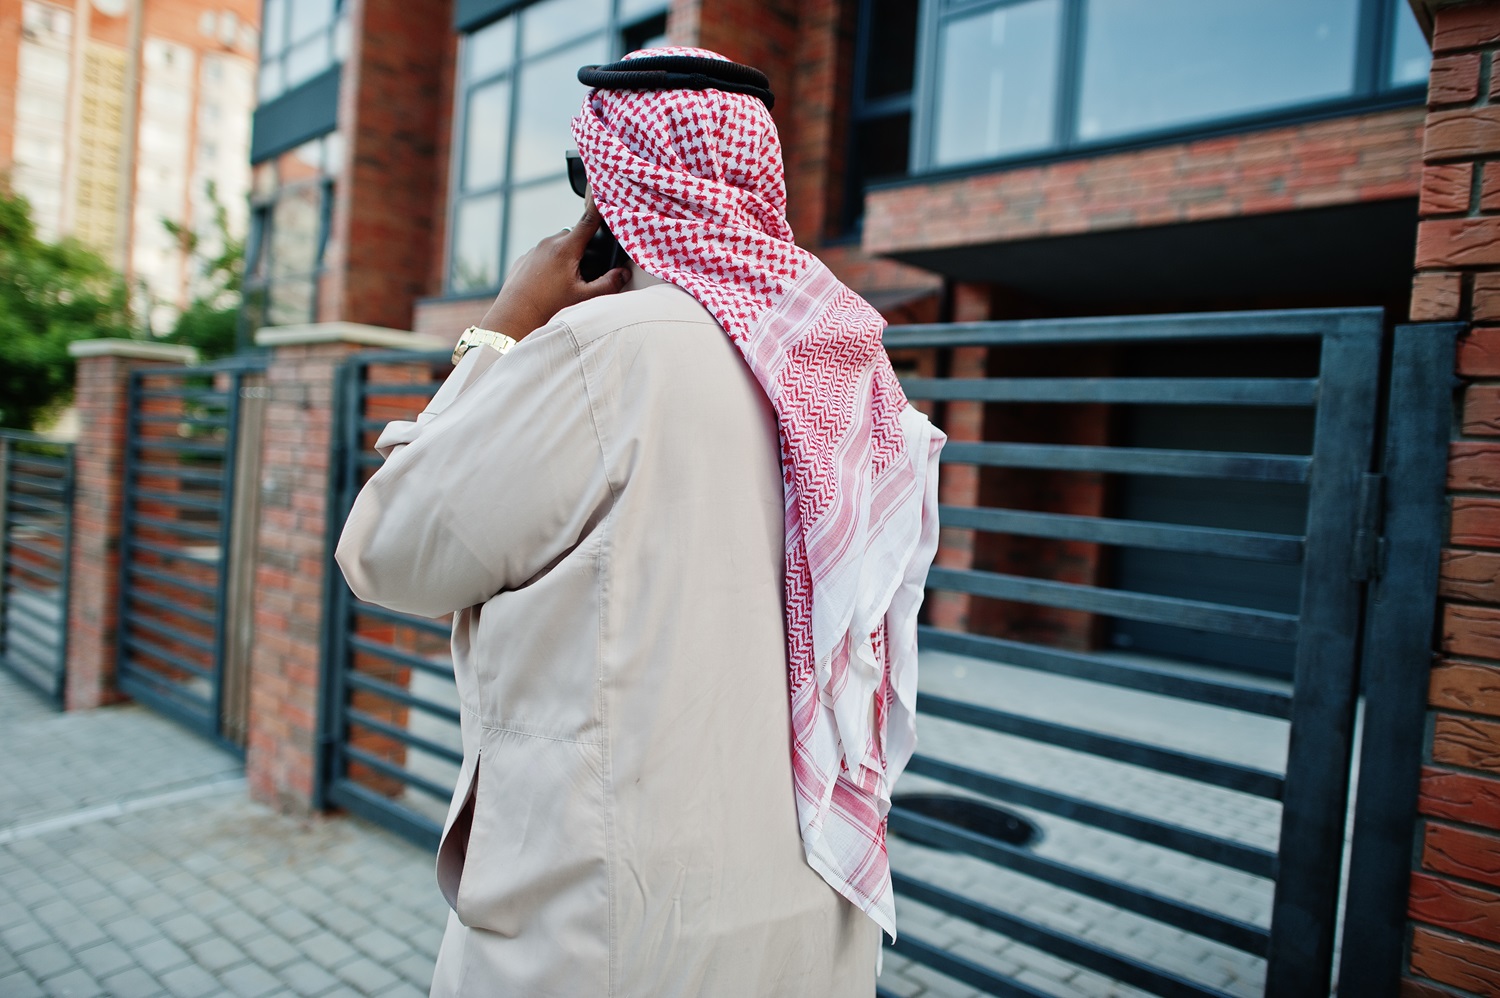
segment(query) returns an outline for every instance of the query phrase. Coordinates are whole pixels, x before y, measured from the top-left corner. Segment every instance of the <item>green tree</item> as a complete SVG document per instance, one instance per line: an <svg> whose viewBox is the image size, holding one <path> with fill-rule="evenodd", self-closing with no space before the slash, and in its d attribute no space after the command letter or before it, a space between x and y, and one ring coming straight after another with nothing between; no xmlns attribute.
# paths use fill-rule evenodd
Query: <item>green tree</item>
<svg viewBox="0 0 1500 998"><path fill-rule="evenodd" d="M38 237L27 200L0 182L0 426L28 429L66 404L73 394L74 364L66 349L74 340L131 335L132 326L125 282L104 260L71 237L54 244Z"/></svg>
<svg viewBox="0 0 1500 998"><path fill-rule="evenodd" d="M211 180L207 186L207 195L214 210L214 229L217 236L217 251L212 256L204 254L204 242L200 235L184 224L162 218L163 226L177 239L203 276L202 290L179 316L172 329L161 340L196 348L203 359L213 359L233 353L236 348L236 328L240 306L245 253L245 240L231 236L225 207L219 199L216 186Z"/></svg>

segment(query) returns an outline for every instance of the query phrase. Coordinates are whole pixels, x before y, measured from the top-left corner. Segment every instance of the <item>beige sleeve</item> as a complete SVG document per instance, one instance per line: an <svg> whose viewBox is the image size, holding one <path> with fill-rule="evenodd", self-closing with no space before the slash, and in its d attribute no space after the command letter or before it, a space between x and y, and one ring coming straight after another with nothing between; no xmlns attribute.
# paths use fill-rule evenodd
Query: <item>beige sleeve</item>
<svg viewBox="0 0 1500 998"><path fill-rule="evenodd" d="M336 548L336 559L356 597L399 611L434 617L485 601L503 590L518 588L575 547L607 508L610 492L575 339L566 324L556 322L529 335L503 358L489 348L469 351L417 421L390 423L376 446L387 459L357 496Z"/></svg>

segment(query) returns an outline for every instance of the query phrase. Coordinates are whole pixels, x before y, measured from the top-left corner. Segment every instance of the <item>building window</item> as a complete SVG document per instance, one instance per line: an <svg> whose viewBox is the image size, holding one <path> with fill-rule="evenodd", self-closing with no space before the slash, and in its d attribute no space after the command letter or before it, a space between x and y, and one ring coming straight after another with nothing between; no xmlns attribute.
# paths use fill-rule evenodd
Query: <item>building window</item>
<svg viewBox="0 0 1500 998"><path fill-rule="evenodd" d="M246 338L262 327L308 323L316 320L318 287L330 232L334 177L338 173L342 151L342 134L333 132L255 166L251 195L251 226L247 241L241 328Z"/></svg>
<svg viewBox="0 0 1500 998"><path fill-rule="evenodd" d="M261 61L259 79L259 96L261 103L265 103L311 79L331 66L344 61L348 47L348 19L344 0L265 0L263 11Z"/></svg>
<svg viewBox="0 0 1500 998"><path fill-rule="evenodd" d="M912 100L919 0L860 0L857 44L851 108L848 179L844 204L843 228L852 229L863 209L864 193L869 185L906 176L909 167Z"/></svg>
<svg viewBox="0 0 1500 998"><path fill-rule="evenodd" d="M665 44L665 4L660 0L542 0L463 36L457 91L447 283L450 291L461 293L494 289L512 261L546 235L572 222L581 209L568 184L563 153L573 144L569 124L587 90L575 78L579 66L607 62L635 49Z"/></svg>
<svg viewBox="0 0 1500 998"><path fill-rule="evenodd" d="M1310 110L1354 108L1386 97L1416 99L1427 78L1430 54L1406 0L981 0L922 0L922 78L917 84L911 168L923 172L1180 135L1237 124L1252 128ZM872 32L861 26L861 65L874 60ZM864 0L867 19L884 17L876 0Z"/></svg>

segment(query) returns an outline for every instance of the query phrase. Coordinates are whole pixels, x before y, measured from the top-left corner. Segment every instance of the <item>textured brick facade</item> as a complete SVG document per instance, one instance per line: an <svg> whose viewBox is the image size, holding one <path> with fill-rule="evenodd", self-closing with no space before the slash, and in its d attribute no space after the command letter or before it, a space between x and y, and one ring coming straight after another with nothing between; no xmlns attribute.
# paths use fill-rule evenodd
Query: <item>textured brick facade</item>
<svg viewBox="0 0 1500 998"><path fill-rule="evenodd" d="M1500 173L1489 159L1500 155L1500 103L1490 82L1500 41L1500 2L1486 2L1437 10L1434 28L1434 64L1424 142L1421 205L1411 317L1420 320L1472 320L1471 330L1461 339L1455 369L1462 380L1456 438L1449 453L1450 512L1440 587L1440 660L1431 672L1428 702L1430 740L1422 779L1409 905L1412 927L1404 993L1408 998L1500 993L1500 769L1500 482L1500 359L1500 281L1486 269L1500 262L1500 195Z"/></svg>
<svg viewBox="0 0 1500 998"><path fill-rule="evenodd" d="M157 357L131 355L148 352L126 341L101 341L109 353L78 357L75 396L81 430L75 446L75 493L68 618L65 708L86 710L122 699L115 685L119 591L119 561L129 373L135 369L180 363L193 353L185 348L152 347Z"/></svg>
<svg viewBox="0 0 1500 998"><path fill-rule="evenodd" d="M1424 116L1420 107L1333 118L1297 125L909 185L875 192L868 199L862 247L872 254L1214 219L1416 196L1421 183L1420 156Z"/></svg>

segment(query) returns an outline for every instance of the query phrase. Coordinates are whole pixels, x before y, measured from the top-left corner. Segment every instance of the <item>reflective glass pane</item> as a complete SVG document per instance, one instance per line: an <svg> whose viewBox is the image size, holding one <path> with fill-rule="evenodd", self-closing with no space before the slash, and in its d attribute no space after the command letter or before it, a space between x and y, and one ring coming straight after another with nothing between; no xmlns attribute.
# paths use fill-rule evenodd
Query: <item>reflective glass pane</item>
<svg viewBox="0 0 1500 998"><path fill-rule="evenodd" d="M342 13L335 22L332 35L333 43L333 60L341 63L348 58L350 45L350 29L348 16Z"/></svg>
<svg viewBox="0 0 1500 998"><path fill-rule="evenodd" d="M1098 139L1258 111L1349 94L1353 88L1359 0L1095 0L1091 1L1086 19L1078 133L1082 139Z"/></svg>
<svg viewBox="0 0 1500 998"><path fill-rule="evenodd" d="M941 30L941 49L933 159L940 166L976 161L1042 148L1052 144L1062 0L1037 0L946 20Z"/></svg>
<svg viewBox="0 0 1500 998"><path fill-rule="evenodd" d="M282 62L278 59L272 59L262 64L258 77L258 95L261 102L266 102L280 95L284 89L284 80Z"/></svg>
<svg viewBox="0 0 1500 998"><path fill-rule="evenodd" d="M472 91L469 97L465 125L462 189L469 191L490 187L500 182L504 175L510 87L508 81L501 80Z"/></svg>
<svg viewBox="0 0 1500 998"><path fill-rule="evenodd" d="M543 0L524 9L520 15L523 55L529 55L547 50L568 40L602 28L606 25L611 0ZM573 67L575 71L581 63Z"/></svg>
<svg viewBox="0 0 1500 998"><path fill-rule="evenodd" d="M290 6L290 40L294 42L306 38L327 28L333 20L334 0L294 0Z"/></svg>
<svg viewBox="0 0 1500 998"><path fill-rule="evenodd" d="M910 92L912 88L916 45L918 0L874 0L869 4L868 47L865 53L865 97L871 99Z"/></svg>
<svg viewBox="0 0 1500 998"><path fill-rule="evenodd" d="M668 4L662 0L620 0L619 7L619 16L622 21L629 21L645 17L649 15L666 11Z"/></svg>
<svg viewBox="0 0 1500 998"><path fill-rule="evenodd" d="M265 324L275 326L308 323L314 320L315 278L310 277L279 279L266 288L270 301Z"/></svg>
<svg viewBox="0 0 1500 998"><path fill-rule="evenodd" d="M499 249L502 206L500 194L493 194L461 201L455 212L451 259L451 285L454 292L495 287L499 282Z"/></svg>
<svg viewBox="0 0 1500 998"><path fill-rule="evenodd" d="M485 78L508 67L514 58L515 17L505 17L465 37L464 45L465 81L472 81Z"/></svg>
<svg viewBox="0 0 1500 998"><path fill-rule="evenodd" d="M1390 69L1390 86L1397 87L1427 82L1431 61L1431 50L1408 3L1398 2L1395 6L1394 15L1392 55Z"/></svg>
<svg viewBox="0 0 1500 998"><path fill-rule="evenodd" d="M273 279L290 275L309 274L317 268L322 211L322 192L320 184L310 184L282 192L272 209L270 273Z"/></svg>
<svg viewBox="0 0 1500 998"><path fill-rule="evenodd" d="M571 118L580 110L587 89L577 81L576 72L580 65L603 63L608 57L607 40L600 37L523 66L519 73L519 87L512 167L512 180L521 181L557 173L564 168L563 152L574 144L570 129Z"/></svg>
<svg viewBox="0 0 1500 998"><path fill-rule="evenodd" d="M559 180L545 182L512 191L509 203L509 222L507 234L505 270L509 270L514 261L531 248L541 239L573 225L582 214L582 202L572 190L564 176Z"/></svg>
<svg viewBox="0 0 1500 998"><path fill-rule="evenodd" d="M263 17L263 39L264 53L269 56L278 56L285 46L286 0L266 0Z"/></svg>
<svg viewBox="0 0 1500 998"><path fill-rule="evenodd" d="M328 38L327 34L320 34L306 41L293 45L288 51L286 59L286 84L289 89L317 75L330 65Z"/></svg>

